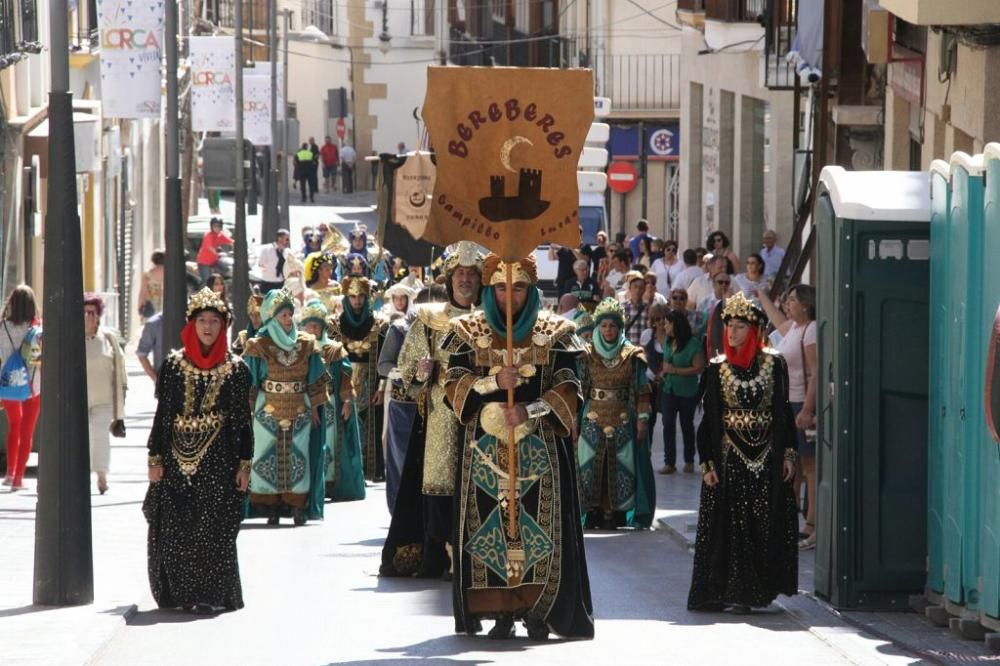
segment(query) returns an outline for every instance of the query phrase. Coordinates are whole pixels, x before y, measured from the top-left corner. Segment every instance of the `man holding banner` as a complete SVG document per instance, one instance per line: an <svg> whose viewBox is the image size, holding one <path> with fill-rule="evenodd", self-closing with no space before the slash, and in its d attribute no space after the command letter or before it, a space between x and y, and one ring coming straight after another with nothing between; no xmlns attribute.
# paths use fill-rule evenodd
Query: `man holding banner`
<svg viewBox="0 0 1000 666"><path fill-rule="evenodd" d="M513 638L515 620L524 620L530 638L543 641L550 631L567 638L593 638L592 604L584 548L572 439L579 407L580 384L575 370L582 350L572 321L542 310L534 260L530 257L512 265L512 290L507 290L507 265L492 253L484 262L482 310L456 320L442 346L449 354L446 395L464 429L456 488L458 525L454 556L454 608L457 632L479 632L481 617L497 620L489 638ZM511 539L506 529L511 508L508 450L510 427L518 443L517 488L517 536ZM508 357L506 317L509 297L512 323L513 355ZM507 390L514 391L514 406L507 406Z"/></svg>
<svg viewBox="0 0 1000 666"><path fill-rule="evenodd" d="M429 220L420 239L441 245L468 239L494 252L484 263L482 311L456 319L441 347L450 354L444 391L464 430L456 477L457 515L453 587L457 631L479 632L481 617L497 620L489 636L500 639L513 637L515 620L524 619L531 639L543 640L551 630L562 637L591 638L594 631L572 443L579 406L577 360L582 351L572 321L541 311L533 251L542 242L576 248L580 242L576 169L593 116L593 76L590 70L430 67L423 116L436 152L436 170Z"/></svg>

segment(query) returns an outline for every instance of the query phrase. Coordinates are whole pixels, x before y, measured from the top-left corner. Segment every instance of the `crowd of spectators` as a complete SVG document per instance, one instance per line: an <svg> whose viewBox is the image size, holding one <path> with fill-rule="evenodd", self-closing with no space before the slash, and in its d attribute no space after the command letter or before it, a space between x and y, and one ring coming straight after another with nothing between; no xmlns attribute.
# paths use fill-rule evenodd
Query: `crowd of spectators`
<svg viewBox="0 0 1000 666"><path fill-rule="evenodd" d="M805 526L800 535L802 548L814 548L815 498L815 451L811 433L815 426L815 291L807 285L792 285L778 304L769 299L771 287L785 255L773 230L763 232L760 249L741 262L725 232L715 230L707 237L705 246L680 250L677 240L651 237L647 221L640 220L631 239L622 234L612 243L604 232L597 233L597 246L582 244L576 249L552 246L549 259L558 262L557 279L560 313L571 313L575 307L592 310L602 298L617 297L625 310L625 339L645 349L657 418L663 418L664 458L659 474L677 473L677 425L683 440L681 452L683 473L695 473L695 423L699 399L699 379L710 360L723 352L724 325L721 316L726 298L740 292L762 304L773 328L769 343L781 351L789 368L790 398L796 416L802 474L806 487L804 506Z"/></svg>

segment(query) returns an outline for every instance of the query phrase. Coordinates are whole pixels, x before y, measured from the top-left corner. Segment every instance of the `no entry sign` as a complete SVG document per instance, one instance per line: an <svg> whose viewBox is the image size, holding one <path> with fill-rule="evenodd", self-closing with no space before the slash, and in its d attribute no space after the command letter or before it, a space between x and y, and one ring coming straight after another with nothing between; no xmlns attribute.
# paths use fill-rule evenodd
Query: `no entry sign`
<svg viewBox="0 0 1000 666"><path fill-rule="evenodd" d="M631 191L636 187L638 180L638 174L632 163L619 161L611 164L607 169L608 185L613 191L623 194Z"/></svg>

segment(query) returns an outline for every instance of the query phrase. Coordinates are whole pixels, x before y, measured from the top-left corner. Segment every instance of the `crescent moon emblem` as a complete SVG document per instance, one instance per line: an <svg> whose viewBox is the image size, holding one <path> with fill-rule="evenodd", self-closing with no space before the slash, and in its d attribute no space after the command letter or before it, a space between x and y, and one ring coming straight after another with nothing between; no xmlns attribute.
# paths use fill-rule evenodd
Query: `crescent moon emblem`
<svg viewBox="0 0 1000 666"><path fill-rule="evenodd" d="M512 173L517 173L517 171L511 167L510 160L510 156L513 149L520 143L526 143L529 145L534 145L528 138L521 136L514 136L503 143L500 150L500 161L504 168Z"/></svg>

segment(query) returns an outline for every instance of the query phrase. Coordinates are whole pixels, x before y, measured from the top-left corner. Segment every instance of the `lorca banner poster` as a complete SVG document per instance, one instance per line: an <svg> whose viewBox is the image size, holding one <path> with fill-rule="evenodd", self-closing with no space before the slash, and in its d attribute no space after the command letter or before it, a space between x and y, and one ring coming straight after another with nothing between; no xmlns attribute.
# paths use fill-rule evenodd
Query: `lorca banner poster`
<svg viewBox="0 0 1000 666"><path fill-rule="evenodd" d="M161 59L164 19L164 0L97 0L97 6L100 35L100 64L102 111L105 117L126 119L159 118L161 105Z"/></svg>
<svg viewBox="0 0 1000 666"><path fill-rule="evenodd" d="M254 145L259 146L270 146L272 142L271 107L271 88L269 76L251 75L244 74L243 82L244 108L243 118L244 124L244 137Z"/></svg>
<svg viewBox="0 0 1000 666"><path fill-rule="evenodd" d="M192 131L217 131L230 132L235 129L235 47L233 37L189 37L189 43L192 89Z"/></svg>
<svg viewBox="0 0 1000 666"><path fill-rule="evenodd" d="M422 238L440 245L466 239L483 245L510 261L528 256L538 244L551 242L574 247L579 241L577 165L593 115L593 80L591 70L499 68L430 67L423 115L436 155L437 167L430 221Z"/></svg>

